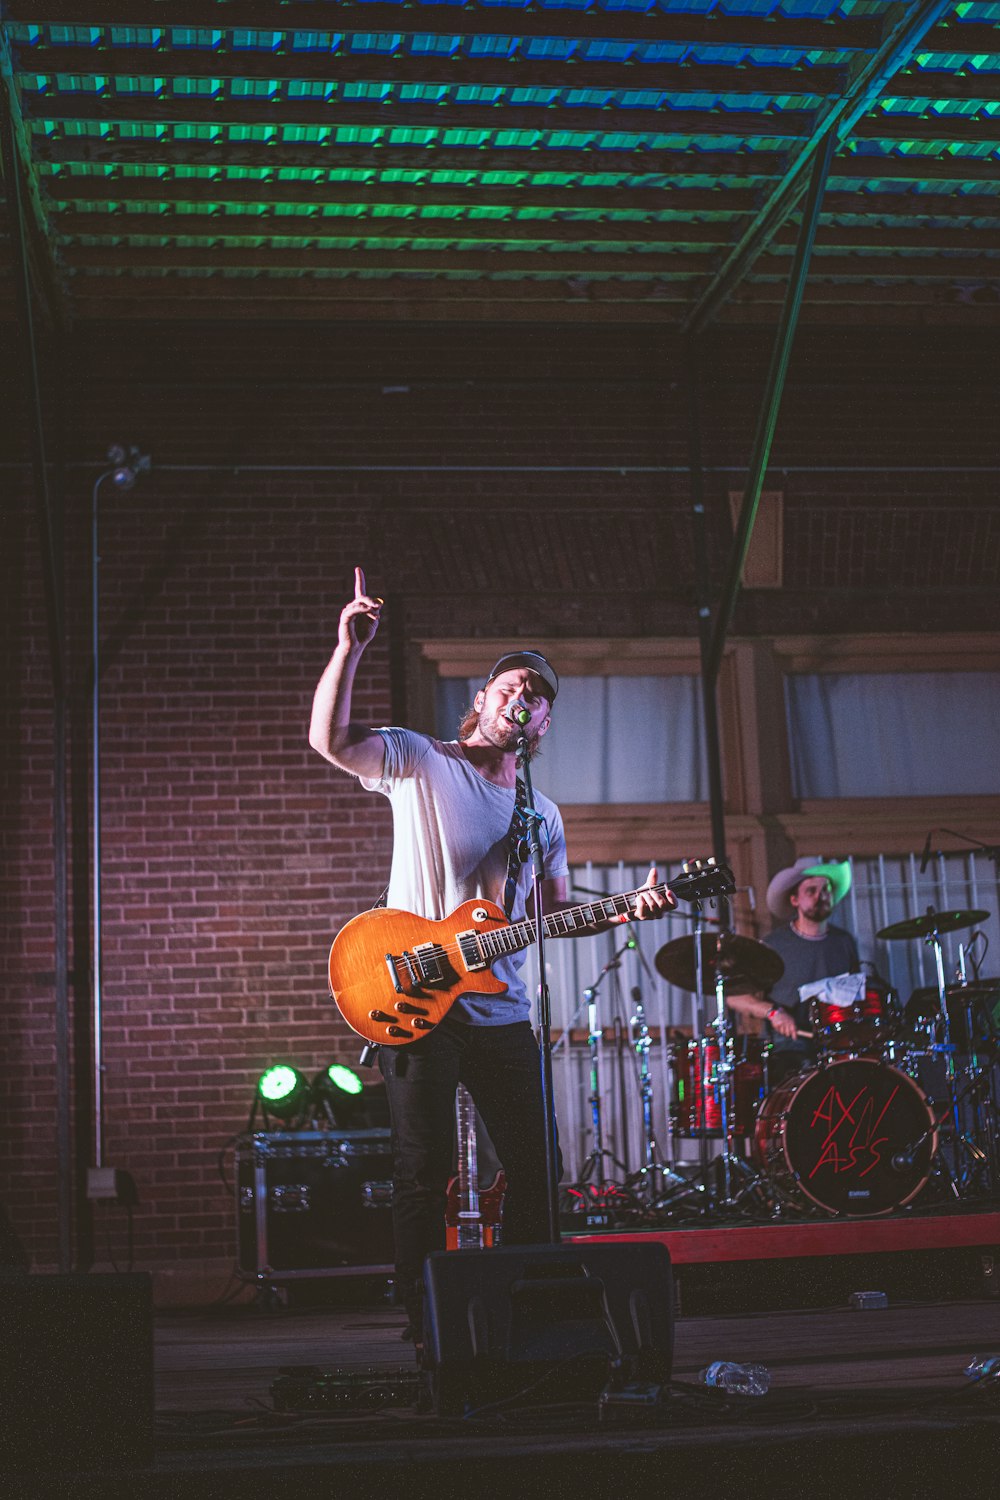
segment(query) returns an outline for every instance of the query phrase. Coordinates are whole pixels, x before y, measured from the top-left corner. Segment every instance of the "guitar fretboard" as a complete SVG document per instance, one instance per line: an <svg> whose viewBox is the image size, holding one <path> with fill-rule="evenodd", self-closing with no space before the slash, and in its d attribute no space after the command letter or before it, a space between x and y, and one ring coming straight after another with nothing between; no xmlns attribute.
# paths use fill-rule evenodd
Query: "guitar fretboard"
<svg viewBox="0 0 1000 1500"><path fill-rule="evenodd" d="M546 936L553 937L565 936L632 913L639 890L612 896L593 902L564 909L545 917L543 927ZM484 957L490 960L518 951L533 944L535 934L534 922L528 918L501 928L479 933L479 944ZM675 888L662 883L650 888L662 893Z"/></svg>

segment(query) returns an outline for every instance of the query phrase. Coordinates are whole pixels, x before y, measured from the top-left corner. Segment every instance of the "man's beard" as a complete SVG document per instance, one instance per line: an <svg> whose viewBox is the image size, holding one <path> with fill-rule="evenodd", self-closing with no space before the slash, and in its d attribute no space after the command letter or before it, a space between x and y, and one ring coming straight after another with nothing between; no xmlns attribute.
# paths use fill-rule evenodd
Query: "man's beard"
<svg viewBox="0 0 1000 1500"><path fill-rule="evenodd" d="M520 739L524 731L522 726L511 721L501 710L490 717L481 710L478 721L479 730L487 740L498 748L507 751L517 750ZM530 761L537 753L540 737L537 731L526 736L526 754Z"/></svg>

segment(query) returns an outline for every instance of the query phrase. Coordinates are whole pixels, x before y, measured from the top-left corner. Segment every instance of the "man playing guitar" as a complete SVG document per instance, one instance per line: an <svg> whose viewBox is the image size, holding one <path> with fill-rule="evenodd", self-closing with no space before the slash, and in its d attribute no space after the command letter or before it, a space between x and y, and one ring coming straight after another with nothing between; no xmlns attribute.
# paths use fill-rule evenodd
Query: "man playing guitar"
<svg viewBox="0 0 1000 1500"><path fill-rule="evenodd" d="M355 598L341 612L337 645L315 691L308 742L320 755L390 800L395 825L387 908L438 923L468 900L496 903L513 923L526 918L531 868L512 854L520 842L514 815L518 742L523 734L531 756L549 727L559 679L549 662L535 650L514 650L496 662L454 741L445 742L404 729L364 727L350 718L353 686L359 661L377 632L384 601L367 594L363 571L355 569ZM446 1014L429 1022L425 1006L398 1005L404 1021L428 1028L421 1034L386 1023L379 1055L390 1111L394 1157L393 1215L398 1284L418 1349L422 1341L422 1265L428 1252L445 1247L445 1202L452 1161L456 1088L465 1083L493 1140L507 1180L502 1233L505 1245L543 1243L549 1234L539 1053L530 1022L530 1004L520 972L524 951L504 953L489 965L505 990L474 988L451 995ZM544 855L543 903L546 916L571 909L564 828L557 805L536 792ZM673 893L658 883L655 867L629 909L612 921L655 918L677 904ZM575 919L566 936L605 930L606 919L583 925Z"/></svg>

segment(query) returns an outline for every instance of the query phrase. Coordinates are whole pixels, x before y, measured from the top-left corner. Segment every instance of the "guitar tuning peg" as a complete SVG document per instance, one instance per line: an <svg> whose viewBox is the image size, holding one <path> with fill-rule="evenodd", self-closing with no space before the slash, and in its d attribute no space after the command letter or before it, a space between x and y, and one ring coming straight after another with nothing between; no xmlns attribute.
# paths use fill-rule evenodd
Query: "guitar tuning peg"
<svg viewBox="0 0 1000 1500"><path fill-rule="evenodd" d="M681 870L682 868L682 873L686 875L691 873L690 866L690 862L686 860L682 862Z"/></svg>
<svg viewBox="0 0 1000 1500"><path fill-rule="evenodd" d="M708 867L716 867L717 861L715 856L709 856L705 862Z"/></svg>

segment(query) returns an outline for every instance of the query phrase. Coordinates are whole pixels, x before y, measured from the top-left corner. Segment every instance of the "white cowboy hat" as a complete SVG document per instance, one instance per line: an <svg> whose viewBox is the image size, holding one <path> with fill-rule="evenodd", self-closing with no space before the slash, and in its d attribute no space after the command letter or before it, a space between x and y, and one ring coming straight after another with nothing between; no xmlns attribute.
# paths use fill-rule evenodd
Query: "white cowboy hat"
<svg viewBox="0 0 1000 1500"><path fill-rule="evenodd" d="M814 857L802 857L792 866L779 871L770 882L766 895L766 904L771 913L779 919L790 921L796 916L790 898L802 881L811 876L827 877L832 885L832 905L838 904L848 893L852 881L851 870L848 861L825 863Z"/></svg>

